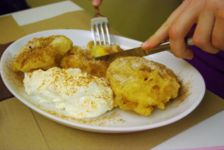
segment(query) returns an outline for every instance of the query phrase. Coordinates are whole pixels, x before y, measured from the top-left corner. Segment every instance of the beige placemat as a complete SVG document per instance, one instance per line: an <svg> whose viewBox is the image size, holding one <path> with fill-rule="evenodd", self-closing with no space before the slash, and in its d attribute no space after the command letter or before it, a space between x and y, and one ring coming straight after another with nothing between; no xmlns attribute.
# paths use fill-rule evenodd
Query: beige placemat
<svg viewBox="0 0 224 150"><path fill-rule="evenodd" d="M0 36L0 43L5 43L16 40L17 39L28 34L44 30L55 29L84 29L89 30L90 28L90 16L87 12L83 11L74 11L76 12L66 13L49 19L23 26L19 26L14 20L12 16L6 16L2 18L0 18L0 30L2 35L4 35L5 36Z"/></svg>
<svg viewBox="0 0 224 150"><path fill-rule="evenodd" d="M173 124L155 129L150 130L141 132L125 134L106 134L94 133L78 130L63 126L48 119L32 111L14 98L4 101L0 102L0 144L1 150L27 149L38 150L43 150L47 149L52 150L84 150L82 149L89 150L89 149L96 150L118 150L126 150L124 149L133 150L137 150L135 149L144 150L149 149L161 143L169 138L207 118L224 109L224 100L219 97L208 91L207 91L205 96L202 102L198 108L189 115L183 119Z"/></svg>
<svg viewBox="0 0 224 150"><path fill-rule="evenodd" d="M4 16L6 17L1 17L0 20L0 34L1 32L0 40L0 44L4 44L17 39L24 35L24 32L22 31L20 26L18 26L18 25L15 20L14 20L12 16Z"/></svg>

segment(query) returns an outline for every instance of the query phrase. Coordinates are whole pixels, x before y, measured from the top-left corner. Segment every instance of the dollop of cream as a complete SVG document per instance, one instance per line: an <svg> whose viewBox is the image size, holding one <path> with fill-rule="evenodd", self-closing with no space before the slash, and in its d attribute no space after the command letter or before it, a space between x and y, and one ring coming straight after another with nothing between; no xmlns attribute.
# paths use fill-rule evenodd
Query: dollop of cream
<svg viewBox="0 0 224 150"><path fill-rule="evenodd" d="M76 68L62 69L57 67L53 67L45 71L43 70L37 70L32 72L26 73L23 82L24 82L25 92L30 96L32 101L45 109L59 113L72 118L83 119L96 117L101 115L113 108L113 93L106 79L90 75L81 71L80 69Z"/></svg>

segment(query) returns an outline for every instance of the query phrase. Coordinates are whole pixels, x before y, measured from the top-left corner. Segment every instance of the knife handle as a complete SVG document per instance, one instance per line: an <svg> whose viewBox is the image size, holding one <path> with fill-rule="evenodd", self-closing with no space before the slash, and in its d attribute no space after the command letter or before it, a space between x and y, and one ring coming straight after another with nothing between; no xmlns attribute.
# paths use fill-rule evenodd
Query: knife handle
<svg viewBox="0 0 224 150"><path fill-rule="evenodd" d="M149 50L145 51L146 54L144 55L147 55L160 52L167 50L171 49L170 48L170 42L168 41L169 42L165 42L156 47ZM192 38L188 38L187 40L186 38L186 42L187 46L193 46L193 43Z"/></svg>
<svg viewBox="0 0 224 150"><path fill-rule="evenodd" d="M170 42L168 41L169 42L165 42L159 45L158 47L170 49ZM192 38L188 38L187 40L186 38L186 42L187 46L193 46L193 43Z"/></svg>

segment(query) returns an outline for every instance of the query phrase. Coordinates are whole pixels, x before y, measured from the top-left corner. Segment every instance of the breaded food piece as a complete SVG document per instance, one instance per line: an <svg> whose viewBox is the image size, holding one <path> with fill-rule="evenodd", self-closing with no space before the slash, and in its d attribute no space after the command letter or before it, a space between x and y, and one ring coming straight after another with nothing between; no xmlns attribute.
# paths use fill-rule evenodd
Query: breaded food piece
<svg viewBox="0 0 224 150"><path fill-rule="evenodd" d="M15 60L12 65L13 70L16 71L27 72L38 69L43 69L45 70L54 66L57 66L57 63L66 52L71 49L73 44L71 40L66 37L62 35L57 35L55 36L43 37L39 38L35 38L28 42L25 46L21 48L21 52L19 53L15 59Z"/></svg>
<svg viewBox="0 0 224 150"><path fill-rule="evenodd" d="M109 46L105 45L94 45L94 43L95 42L91 41L87 44L87 48L89 49L91 56L96 57L107 55L109 54L118 52L123 51L118 45L113 45Z"/></svg>
<svg viewBox="0 0 224 150"><path fill-rule="evenodd" d="M107 71L106 76L110 83L115 95L115 105L124 110L130 110L145 116L150 115L154 108L164 109L167 102L174 98L178 96L180 85L174 73L169 69L163 65L152 61L150 61L141 57L122 57L113 61L109 66Z"/></svg>
<svg viewBox="0 0 224 150"><path fill-rule="evenodd" d="M104 61L95 60L91 55L89 51L87 50L81 49L80 47L74 46L62 59L60 65L63 68L80 68L81 70L96 76L101 77L105 77L106 72L108 65L108 63Z"/></svg>

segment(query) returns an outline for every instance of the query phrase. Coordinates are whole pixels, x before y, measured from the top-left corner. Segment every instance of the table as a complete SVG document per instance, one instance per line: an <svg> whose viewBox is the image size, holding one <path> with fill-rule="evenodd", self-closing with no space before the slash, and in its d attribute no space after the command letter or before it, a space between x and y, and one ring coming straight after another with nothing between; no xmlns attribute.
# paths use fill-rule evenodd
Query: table
<svg viewBox="0 0 224 150"><path fill-rule="evenodd" d="M61 125L49 120L42 116L34 112L21 103L15 98L6 92L6 94L2 93L2 83L0 83L1 87L1 96L5 96L0 103L0 149L4 150L13 149L36 149L40 150L75 149L153 149L182 149L206 147L212 149L224 149L224 133L223 129L224 119L224 100L207 90L203 100L199 107L187 117L171 125L147 131L127 134L100 134L87 132L69 128ZM5 46L3 44L16 40L20 37L30 33L48 29L66 28L89 29L89 19L92 17L80 7L71 1L66 1L27 10L2 16L0 16L0 30L1 32L0 41L2 52Z"/></svg>

